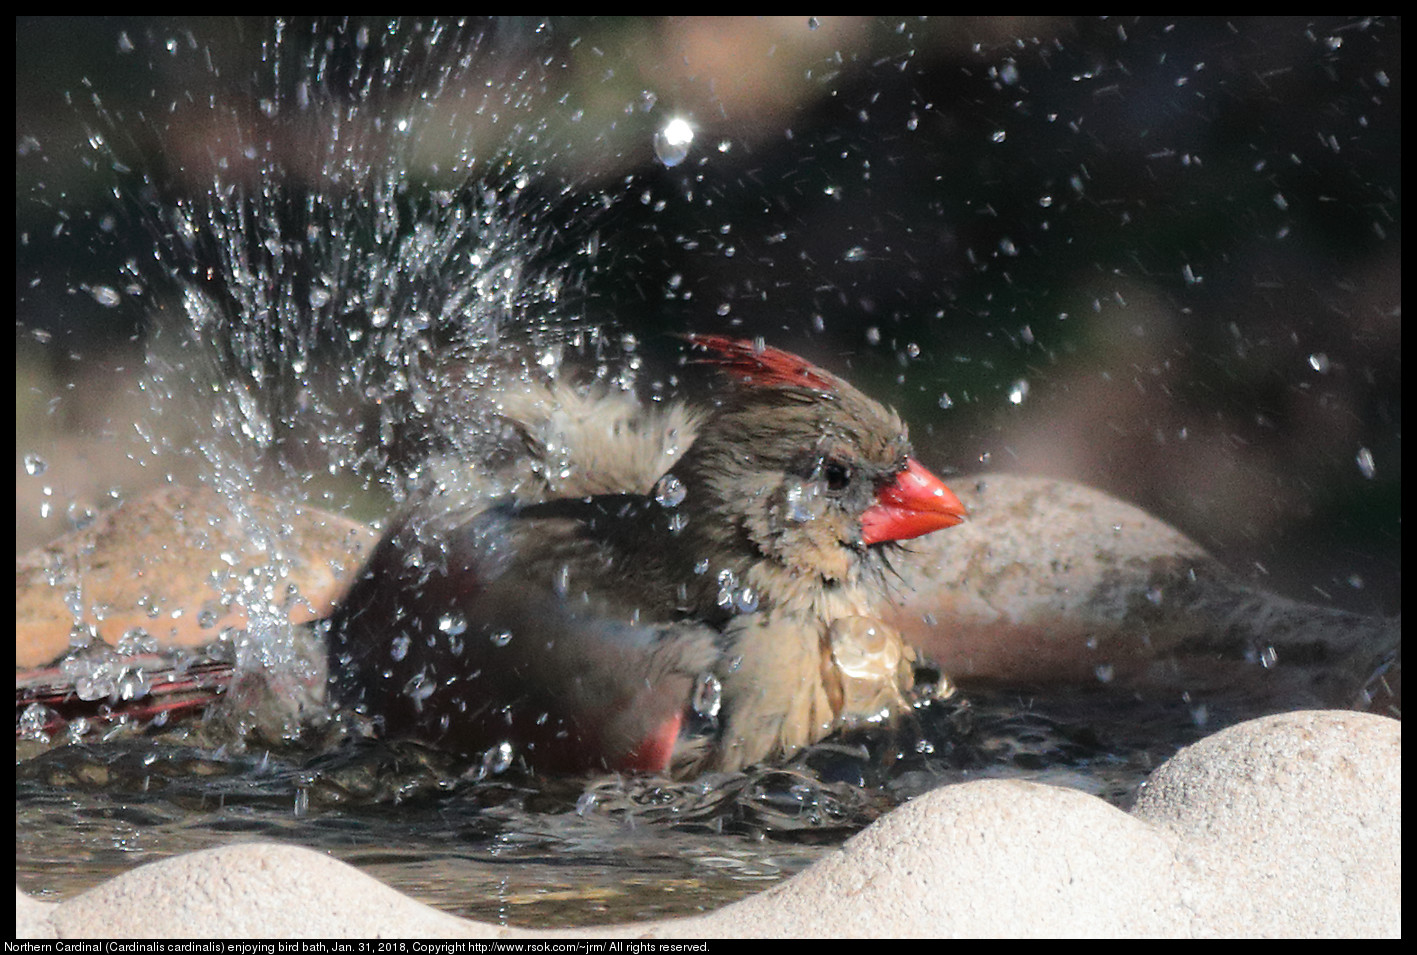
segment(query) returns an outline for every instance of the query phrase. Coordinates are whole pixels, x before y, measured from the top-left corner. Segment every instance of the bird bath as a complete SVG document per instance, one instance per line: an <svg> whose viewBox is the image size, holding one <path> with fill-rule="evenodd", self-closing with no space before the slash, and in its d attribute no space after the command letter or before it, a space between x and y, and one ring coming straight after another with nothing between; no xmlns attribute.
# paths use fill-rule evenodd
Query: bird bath
<svg viewBox="0 0 1417 955"><path fill-rule="evenodd" d="M709 911L793 875L898 801L940 784L979 778L1031 779L1087 789L1127 805L1144 775L1180 745L1204 734L1175 708L1139 707L1126 740L1079 715L1090 707L1076 702L1050 717L1046 701L1004 693L974 695L967 710L935 704L936 753L908 754L887 767L836 741L790 767L708 778L690 784L620 777L534 782L512 773L476 783L448 759L410 746L334 755L246 746L243 753L205 741L200 726L159 737L143 734L50 749L22 743L17 771L17 878L19 887L41 899L65 898L148 861L238 841L277 840L313 847L357 866L410 896L453 913L484 921L538 927L630 921Z"/></svg>
<svg viewBox="0 0 1417 955"><path fill-rule="evenodd" d="M168 19L21 25L54 59L51 96L20 122L19 508L28 550L158 486L206 486L232 507L253 491L377 523L406 496L433 452L476 460L486 449L486 415L474 399L482 371L520 360L544 371L572 356L656 401L680 385L665 332L718 329L815 343L824 363L899 407L931 466L989 464L1071 475L1166 512L1230 562L1290 568L1286 589L1375 615L1399 607L1395 338L1382 177L1354 158L1384 154L1389 37L1379 25L1344 27L1291 64L1163 54L1232 48L1201 25L1030 22L1016 37L998 24L817 19L744 23L685 21L234 21L230 31ZM66 897L144 862L229 842L274 839L320 848L439 908L480 919L538 926L621 921L711 909L789 876L894 805L936 785L985 777L1028 778L1082 789L1126 807L1144 775L1187 743L1240 718L1311 701L1254 697L1246 687L1147 694L1130 687L1103 662L1069 685L978 683L922 706L907 726L820 746L789 766L677 784L637 778L535 782L511 770L484 776L417 746L331 746L250 730L239 708L157 729L133 726L17 743L17 883L43 900ZM1343 131L1254 141L1223 159L1189 152L1190 129L1138 127L1146 116L1204 120L1244 80L1343 77L1364 67L1311 116L1352 118ZM299 678L298 638L272 595L230 641L240 672ZM242 531L266 558L240 587L250 597L280 593L295 549L280 519L245 516ZM1216 250L1187 210L1225 205L1253 240ZM1319 318L1289 318L1317 259L1333 274ZM1306 238L1303 197L1344 226L1341 254ZM1327 167L1329 134L1357 166L1335 186L1287 177ZM60 594L76 621L94 608L81 587ZM1158 199L1123 186L1186 179ZM83 131L71 144L44 124L54 115ZM1217 76L1215 95L1166 102ZM1260 639L1250 671L1274 664ZM1344 558L1295 571L1318 551ZM1277 380L1273 393L1224 389Z"/></svg>

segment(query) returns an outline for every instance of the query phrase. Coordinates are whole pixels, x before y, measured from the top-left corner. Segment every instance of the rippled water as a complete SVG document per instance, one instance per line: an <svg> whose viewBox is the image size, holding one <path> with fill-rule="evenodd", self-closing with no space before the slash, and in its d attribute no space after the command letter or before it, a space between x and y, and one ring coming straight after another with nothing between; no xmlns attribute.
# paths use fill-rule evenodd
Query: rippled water
<svg viewBox="0 0 1417 955"><path fill-rule="evenodd" d="M1101 690L1040 696L1003 689L963 694L921 706L912 727L822 744L782 768L711 776L689 783L630 777L539 781L513 772L477 783L466 779L466 765L413 744L346 743L330 751L221 746L199 724L155 734L120 731L109 741L50 746L24 742L17 750L17 876L19 887L45 900L63 899L143 863L195 850L247 841L276 840L326 851L421 901L463 917L528 926L581 925L693 914L721 906L793 875L899 802L942 784L986 777L1031 779L1086 790L1125 808L1144 776L1178 748L1210 730L1196 726L1191 707L1122 700Z"/></svg>

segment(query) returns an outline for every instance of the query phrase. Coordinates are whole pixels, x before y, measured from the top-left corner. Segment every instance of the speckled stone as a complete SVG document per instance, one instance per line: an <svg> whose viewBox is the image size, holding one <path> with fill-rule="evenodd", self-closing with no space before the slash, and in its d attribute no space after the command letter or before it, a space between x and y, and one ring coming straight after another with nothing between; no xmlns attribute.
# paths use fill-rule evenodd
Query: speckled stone
<svg viewBox="0 0 1417 955"><path fill-rule="evenodd" d="M1255 719L1215 733L1177 754L1148 778L1132 814L1138 819L1182 836L1175 862L1178 901L1192 913L1193 934L1265 936L1397 936L1401 934L1401 724L1392 719L1350 711L1303 711Z"/></svg>

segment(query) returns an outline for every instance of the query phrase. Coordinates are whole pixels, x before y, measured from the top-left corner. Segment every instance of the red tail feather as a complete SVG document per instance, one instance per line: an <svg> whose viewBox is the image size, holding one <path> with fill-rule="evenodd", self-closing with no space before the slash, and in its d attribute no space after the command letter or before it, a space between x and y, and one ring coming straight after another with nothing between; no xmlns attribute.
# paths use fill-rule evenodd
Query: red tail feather
<svg viewBox="0 0 1417 955"><path fill-rule="evenodd" d="M177 672L163 665L162 661L154 659L155 669L148 670L146 690L135 699L119 700L106 697L98 700L81 700L71 679L59 667L16 672L17 735L21 732L20 717L33 703L45 706L43 732L53 735L75 720L82 718L93 724L108 725L124 719L142 724L166 713L169 719L202 712L224 692L232 679L233 667L229 663L214 661L199 663ZM134 666L142 662L140 658L134 658Z"/></svg>

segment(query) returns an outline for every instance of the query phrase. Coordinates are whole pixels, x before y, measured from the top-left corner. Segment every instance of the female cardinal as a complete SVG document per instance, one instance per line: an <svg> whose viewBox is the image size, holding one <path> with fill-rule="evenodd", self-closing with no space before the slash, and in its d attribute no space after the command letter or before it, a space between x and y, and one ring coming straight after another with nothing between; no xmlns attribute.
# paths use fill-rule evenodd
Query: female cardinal
<svg viewBox="0 0 1417 955"><path fill-rule="evenodd" d="M499 411L520 447L497 475L506 494L466 501L445 484L393 522L329 624L332 688L337 699L372 717L386 735L416 737L469 754L512 751L545 772L730 770L783 757L847 725L892 717L908 706L912 653L881 618L888 596L889 555L896 542L958 524L966 512L954 493L912 457L904 426L895 414L841 379L785 351L716 335L687 338L726 386L706 405L639 408L628 397L553 383L507 390Z"/></svg>

